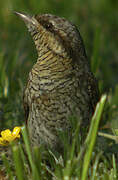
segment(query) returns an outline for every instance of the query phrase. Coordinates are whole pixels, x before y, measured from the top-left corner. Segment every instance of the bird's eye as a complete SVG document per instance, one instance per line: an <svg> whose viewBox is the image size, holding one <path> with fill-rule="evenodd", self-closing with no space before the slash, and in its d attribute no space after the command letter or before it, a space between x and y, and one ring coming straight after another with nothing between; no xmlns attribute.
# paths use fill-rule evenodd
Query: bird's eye
<svg viewBox="0 0 118 180"><path fill-rule="evenodd" d="M52 24L48 23L43 26L47 29L50 29L52 26Z"/></svg>

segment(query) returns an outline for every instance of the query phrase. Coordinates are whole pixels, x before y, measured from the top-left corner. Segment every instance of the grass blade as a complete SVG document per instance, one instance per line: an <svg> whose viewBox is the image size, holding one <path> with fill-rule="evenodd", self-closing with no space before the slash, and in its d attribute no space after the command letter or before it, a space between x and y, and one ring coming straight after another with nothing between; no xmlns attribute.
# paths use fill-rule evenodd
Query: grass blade
<svg viewBox="0 0 118 180"><path fill-rule="evenodd" d="M22 131L23 139L25 144L26 150L31 167L33 176L33 179L36 180L40 180L41 179L38 172L37 167L36 167L34 162L33 159L31 151L31 150L30 146L31 148L30 144L27 132L25 125L23 128L22 126Z"/></svg>
<svg viewBox="0 0 118 180"><path fill-rule="evenodd" d="M98 127L99 123L103 110L106 99L106 95L103 95L101 98L100 102L97 103L99 104L97 104L95 112L92 118L92 120L89 132L85 143L86 143L88 148L87 148L84 158L83 165L82 176L81 180L86 180L87 176L87 174L91 158L92 153L94 146L97 134Z"/></svg>
<svg viewBox="0 0 118 180"><path fill-rule="evenodd" d="M13 145L12 149L14 162L15 166L16 173L18 180L27 180L26 175L25 177L23 162L21 158L20 149L18 146L14 145Z"/></svg>

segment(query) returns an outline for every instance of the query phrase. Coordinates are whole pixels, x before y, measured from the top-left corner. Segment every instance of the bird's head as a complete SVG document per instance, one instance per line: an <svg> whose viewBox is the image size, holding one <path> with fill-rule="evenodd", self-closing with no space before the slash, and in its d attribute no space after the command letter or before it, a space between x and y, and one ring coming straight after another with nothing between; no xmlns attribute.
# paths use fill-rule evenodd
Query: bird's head
<svg viewBox="0 0 118 180"><path fill-rule="evenodd" d="M79 32L75 26L64 18L59 17L54 15L48 14L39 15L31 16L28 15L23 13L15 12L15 14L19 16L25 23L28 28L28 29L33 37L34 41L36 45L37 51L41 45L42 46L51 50L52 52L64 57L68 55L70 57L78 56L78 52L83 53L84 48L83 47L83 43Z"/></svg>

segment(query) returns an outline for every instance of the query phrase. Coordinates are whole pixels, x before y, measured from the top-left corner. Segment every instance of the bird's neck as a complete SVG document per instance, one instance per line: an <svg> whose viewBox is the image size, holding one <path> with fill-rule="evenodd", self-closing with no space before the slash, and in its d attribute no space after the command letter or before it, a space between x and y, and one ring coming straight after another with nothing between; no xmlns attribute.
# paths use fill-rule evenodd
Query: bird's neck
<svg viewBox="0 0 118 180"><path fill-rule="evenodd" d="M40 89L44 90L48 90L52 91L54 88L54 90L59 88L60 90L63 85L67 89L70 83L71 82L72 84L72 79L75 81L73 78L74 78L73 73L71 62L71 59L63 59L63 57L59 57L58 55L54 54L49 50L44 49L46 50L40 51L37 62L36 63L33 67L32 71L35 77L34 78L39 80L40 78L39 84L40 82ZM71 78L71 81L70 80Z"/></svg>
<svg viewBox="0 0 118 180"><path fill-rule="evenodd" d="M40 46L38 49L38 56L37 63L36 63L38 68L39 68L40 71L45 72L46 72L48 76L49 73L52 77L52 75L56 75L60 77L66 76L67 73L67 75L71 74L68 72L72 72L72 59L68 58L68 57L66 58L62 57L57 54L53 52L49 49L45 47L45 48Z"/></svg>

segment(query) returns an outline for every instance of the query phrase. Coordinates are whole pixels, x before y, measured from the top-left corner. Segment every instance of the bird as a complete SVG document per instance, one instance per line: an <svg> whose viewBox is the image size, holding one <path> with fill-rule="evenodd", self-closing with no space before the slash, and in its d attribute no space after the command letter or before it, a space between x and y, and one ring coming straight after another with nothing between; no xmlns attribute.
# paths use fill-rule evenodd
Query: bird
<svg viewBox="0 0 118 180"><path fill-rule="evenodd" d="M99 93L97 80L91 71L90 67L90 63L87 57L85 49L83 40L78 29L76 25L65 19L65 18L50 14L45 14L31 15L24 13L18 12L14 13L21 18L24 22L30 33L34 42L37 52L38 57L29 74L27 82L24 90L23 97L23 103L25 114L26 123L28 128L29 135L32 146L39 146L43 145L51 148L58 151L61 146L61 142L59 136L59 132L68 132L69 137L70 135L71 124L68 118L75 114L78 122L81 128L85 128L89 127L91 118L94 112L97 103L99 99Z"/></svg>

